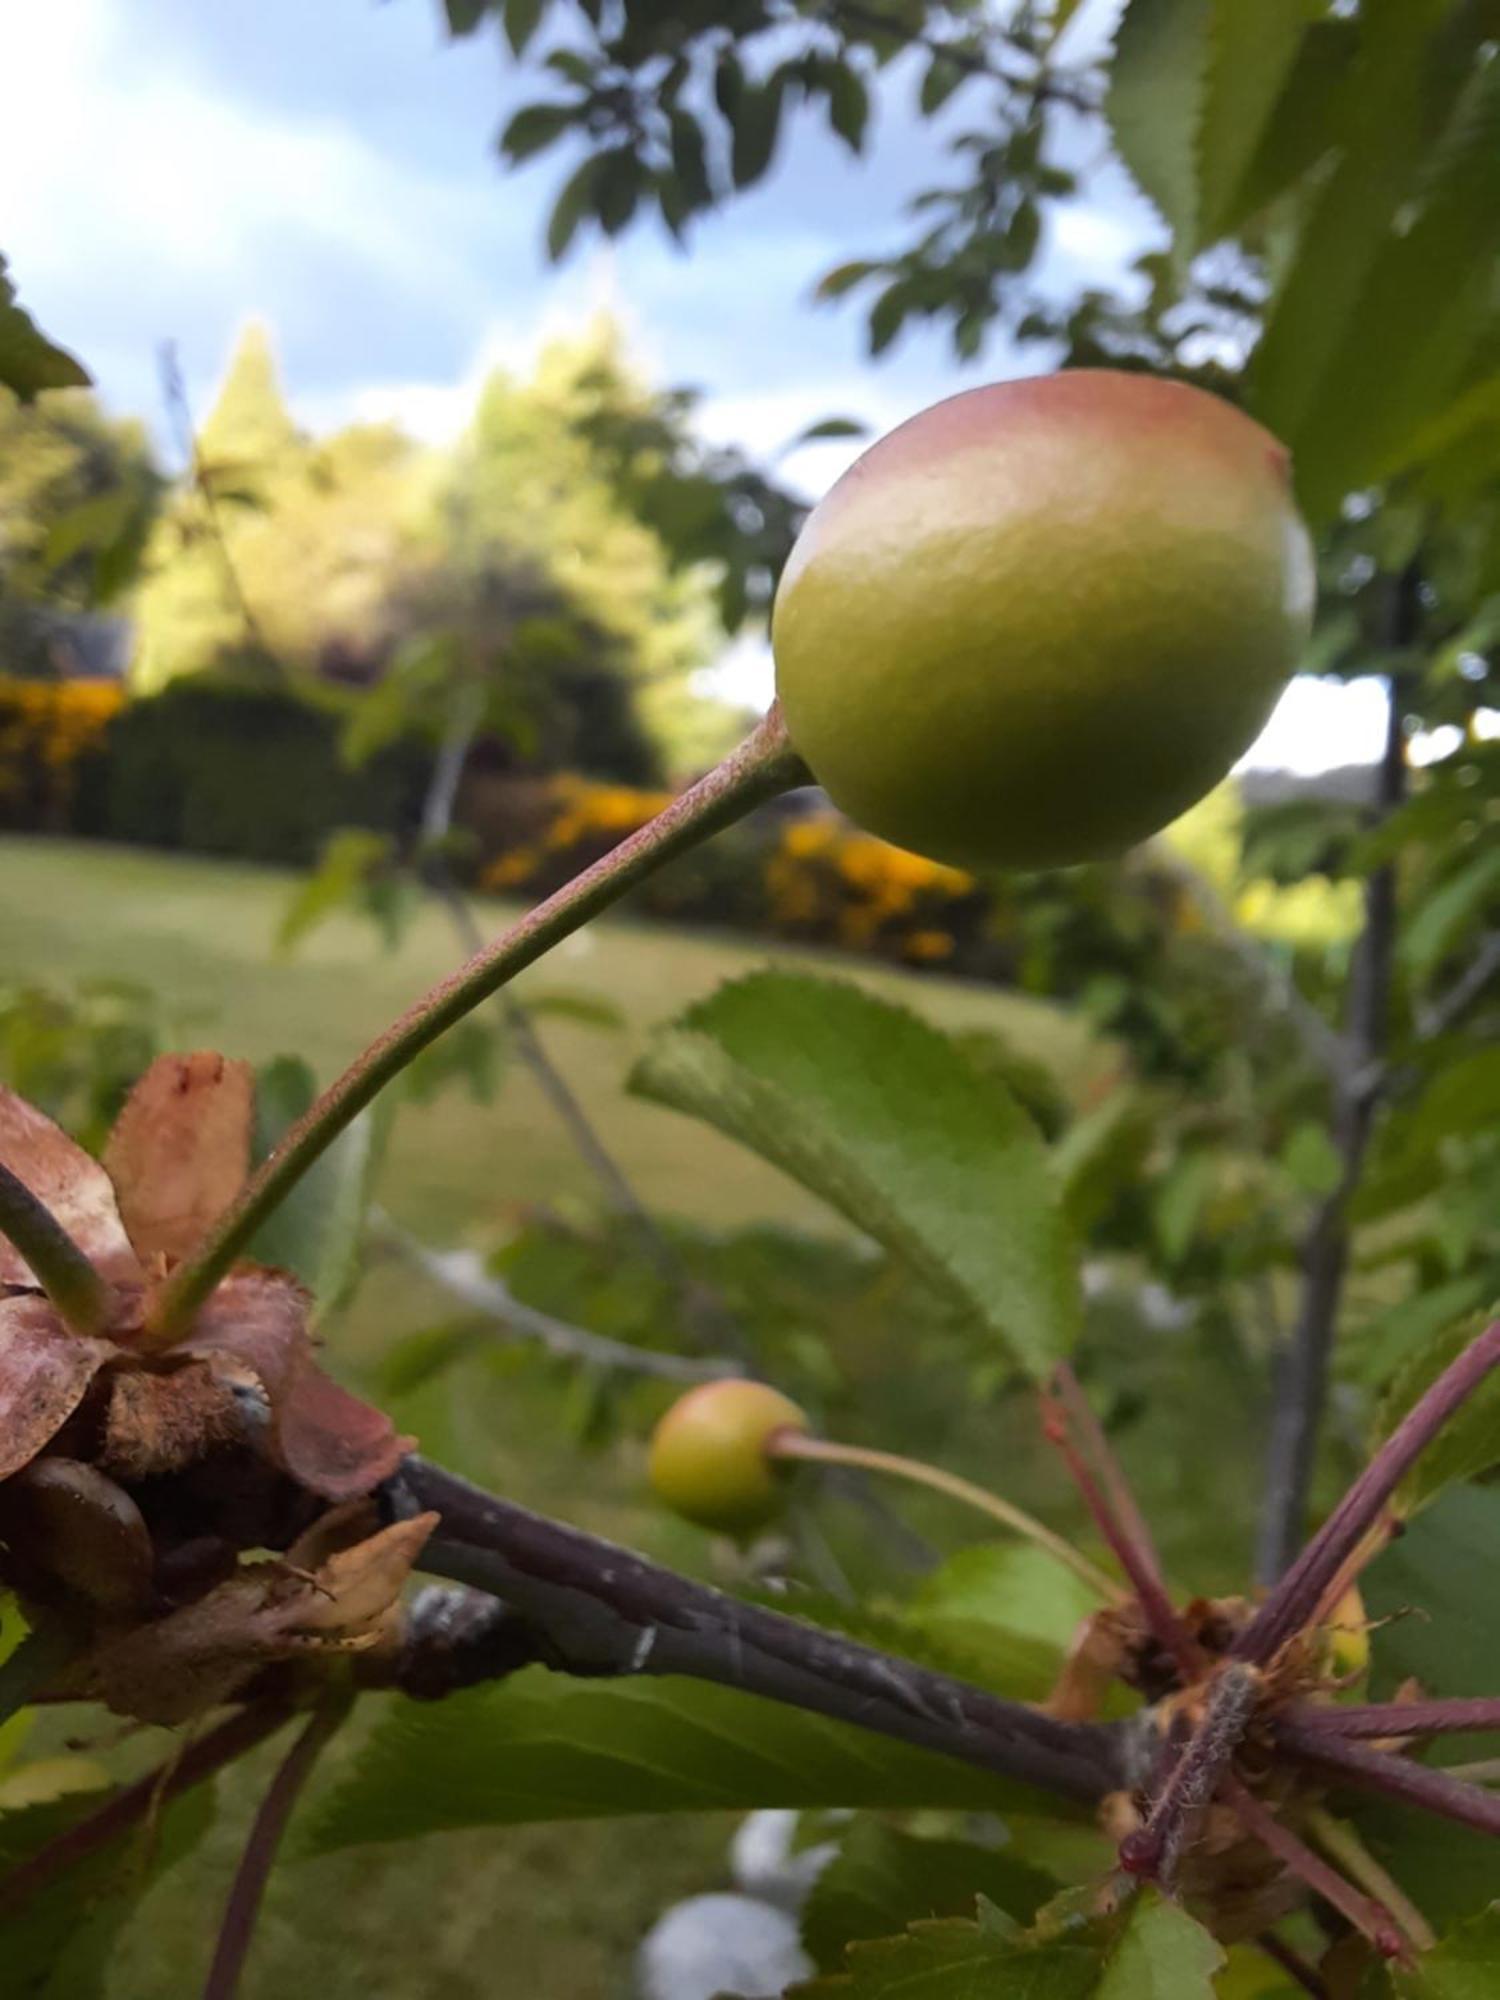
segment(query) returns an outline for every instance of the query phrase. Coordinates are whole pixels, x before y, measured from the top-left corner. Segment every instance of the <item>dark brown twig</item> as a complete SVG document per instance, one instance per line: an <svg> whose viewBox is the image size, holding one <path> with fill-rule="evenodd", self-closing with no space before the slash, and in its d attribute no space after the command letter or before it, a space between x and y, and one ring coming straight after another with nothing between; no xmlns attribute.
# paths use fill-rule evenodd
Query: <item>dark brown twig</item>
<svg viewBox="0 0 1500 2000"><path fill-rule="evenodd" d="M1317 1970L1298 1953L1272 1932L1265 1932L1256 1940L1257 1948L1316 2000L1330 2000L1329 1989Z"/></svg>
<svg viewBox="0 0 1500 2000"><path fill-rule="evenodd" d="M586 1675L681 1674L742 1690L869 1729L1072 1799L1089 1802L1138 1782L1140 1724L1065 1724L1036 1710L772 1611L737 1601L570 1526L544 1519L414 1456L385 1487L387 1503L398 1516L433 1508L443 1519L420 1559L420 1568L493 1594L542 1636L547 1657L566 1671Z"/></svg>

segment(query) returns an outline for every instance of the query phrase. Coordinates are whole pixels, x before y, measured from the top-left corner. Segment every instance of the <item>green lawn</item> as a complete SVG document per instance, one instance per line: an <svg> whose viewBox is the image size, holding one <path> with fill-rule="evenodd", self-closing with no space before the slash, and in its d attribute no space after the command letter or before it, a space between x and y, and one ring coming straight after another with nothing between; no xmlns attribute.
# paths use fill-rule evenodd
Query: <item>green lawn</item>
<svg viewBox="0 0 1500 2000"><path fill-rule="evenodd" d="M665 1900L719 1880L725 1827L691 1821L651 1827L604 1825L447 1836L417 1847L372 1850L284 1870L273 1885L245 2000L314 1992L323 2000L474 2000L498 1994L552 2000L617 2000L630 1945ZM4 978L64 982L103 974L138 979L172 995L190 1024L189 1041L255 1059L293 1050L328 1076L457 957L444 919L429 911L394 957L353 920L330 923L291 961L275 959L271 945L292 879L271 872L118 849L9 839L0 842L0 920ZM546 1042L651 1207L720 1225L772 1217L834 1227L800 1192L704 1128L630 1099L622 1081L641 1034L726 978L768 961L858 977L949 1025L990 1025L1075 1078L1097 1059L1084 1032L1052 1011L981 989L851 966L850 961L613 920L600 924L527 975L522 992L566 990L610 1000L628 1023L620 1033L547 1020ZM589 1199L590 1183L530 1077L518 1069L488 1110L448 1097L402 1115L382 1196L393 1212L435 1242L493 1231L510 1207ZM467 1426L466 1467L509 1492L624 1538L650 1542L661 1526L639 1503L639 1453L629 1445L601 1458L537 1430L550 1409L518 1384L511 1403L484 1403L482 1437L463 1391L455 1389L443 1417ZM158 1890L120 1955L110 2000L155 2000L192 1990L264 1760L230 1785L231 1803L206 1847ZM381 1347L431 1321L441 1304L405 1273L382 1266L330 1338L333 1366L356 1378ZM486 927L499 927L509 912L499 903L483 910Z"/></svg>

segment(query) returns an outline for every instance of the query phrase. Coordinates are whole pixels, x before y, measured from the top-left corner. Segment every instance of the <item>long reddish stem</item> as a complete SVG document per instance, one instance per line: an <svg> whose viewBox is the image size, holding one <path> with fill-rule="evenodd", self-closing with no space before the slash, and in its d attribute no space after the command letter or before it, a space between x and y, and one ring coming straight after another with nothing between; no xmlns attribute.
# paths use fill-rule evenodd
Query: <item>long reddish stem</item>
<svg viewBox="0 0 1500 2000"><path fill-rule="evenodd" d="M1383 1905L1359 1891L1277 1819L1232 1773L1222 1782L1221 1793L1251 1835L1359 1931L1388 1959L1408 1959L1411 1947L1391 1913Z"/></svg>
<svg viewBox="0 0 1500 2000"><path fill-rule="evenodd" d="M1328 1707L1306 1705L1287 1711L1298 1726L1325 1736L1356 1739L1401 1738L1500 1730L1500 1698L1481 1697L1444 1699L1409 1703L1362 1704Z"/></svg>
<svg viewBox="0 0 1500 2000"><path fill-rule="evenodd" d="M1392 1797L1485 1834L1500 1837L1500 1796L1447 1773L1295 1721L1279 1719L1275 1727L1276 1740L1283 1748L1328 1773L1336 1773L1352 1785Z"/></svg>
<svg viewBox="0 0 1500 2000"><path fill-rule="evenodd" d="M35 1851L0 1880L0 1913L10 1914L57 1875L94 1854L149 1815L248 1752L286 1723L291 1711L282 1704L269 1704L241 1711L132 1784L115 1793L104 1805Z"/></svg>
<svg viewBox="0 0 1500 2000"><path fill-rule="evenodd" d="M290 1817L319 1757L347 1715L350 1703L346 1698L316 1709L279 1767L259 1807L246 1842L225 1909L212 1963L203 1990L203 2000L232 2000L238 1989L265 1888Z"/></svg>
<svg viewBox="0 0 1500 2000"><path fill-rule="evenodd" d="M1488 1327L1426 1392L1379 1451L1268 1597L1233 1649L1239 1657L1264 1665L1286 1642L1309 1623L1343 1564L1373 1525L1418 1456L1500 1361L1500 1320Z"/></svg>
<svg viewBox="0 0 1500 2000"><path fill-rule="evenodd" d="M1151 1633L1189 1681L1197 1677L1204 1664L1203 1655L1179 1619L1164 1586L1149 1537L1143 1547L1116 1512L1071 1436L1069 1412L1059 1397L1045 1393L1042 1404L1044 1436L1058 1450L1090 1512L1136 1594Z"/></svg>
<svg viewBox="0 0 1500 2000"><path fill-rule="evenodd" d="M1120 1848L1120 1863L1129 1873L1152 1878L1171 1888L1177 1861L1195 1815L1213 1799L1255 1715L1261 1689L1261 1676L1255 1669L1233 1661L1226 1666L1211 1690L1202 1718L1158 1794L1145 1826L1125 1839Z"/></svg>

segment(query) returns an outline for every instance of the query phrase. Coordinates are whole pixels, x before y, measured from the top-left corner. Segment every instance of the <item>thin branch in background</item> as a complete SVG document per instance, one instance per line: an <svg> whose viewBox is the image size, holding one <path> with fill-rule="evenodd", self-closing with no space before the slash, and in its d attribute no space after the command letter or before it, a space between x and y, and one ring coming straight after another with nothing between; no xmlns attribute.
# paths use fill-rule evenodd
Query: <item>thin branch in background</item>
<svg viewBox="0 0 1500 2000"><path fill-rule="evenodd" d="M1445 1033L1456 1024L1474 1000L1478 999L1500 971L1500 931L1491 931L1484 936L1467 968L1438 999L1423 1009L1418 1018L1418 1031L1422 1039L1431 1040Z"/></svg>
<svg viewBox="0 0 1500 2000"><path fill-rule="evenodd" d="M1330 2000L1329 1989L1318 1971L1273 1932L1265 1932L1256 1939L1257 1948L1315 2000Z"/></svg>
<svg viewBox="0 0 1500 2000"><path fill-rule="evenodd" d="M163 398L190 483L202 502L205 522L219 560L224 579L253 649L261 655L272 658L272 650L242 584L240 574L230 551L211 471L204 462L175 343L167 340L158 349L159 372Z"/></svg>
<svg viewBox="0 0 1500 2000"><path fill-rule="evenodd" d="M209 1972L203 1988L203 2000L235 2000L265 1888L290 1817L321 1753L349 1713L350 1698L326 1702L315 1710L276 1772L254 1818L228 1898Z"/></svg>
<svg viewBox="0 0 1500 2000"><path fill-rule="evenodd" d="M104 1804L28 1856L0 1880L0 1915L10 1915L61 1873L88 1858L265 1740L290 1720L291 1710L283 1704L267 1702L237 1711L224 1722L139 1779L113 1794Z"/></svg>
<svg viewBox="0 0 1500 2000"><path fill-rule="evenodd" d="M452 1298L503 1327L511 1337L532 1342L553 1356L594 1366L689 1383L731 1377L740 1372L731 1358L690 1356L643 1348L604 1336L561 1320L521 1302L504 1282L488 1272L478 1254L464 1249L441 1251L425 1246L382 1211L371 1216L376 1234Z"/></svg>
<svg viewBox="0 0 1500 2000"><path fill-rule="evenodd" d="M1348 1203L1358 1183L1383 1089L1390 991L1397 937L1397 874L1389 860L1372 872L1365 889L1364 924L1351 963L1345 1065L1333 1089L1332 1141L1340 1163L1339 1182L1317 1206L1300 1250L1301 1296L1294 1330L1276 1365L1263 1508L1256 1563L1258 1579L1268 1586L1286 1570L1302 1540L1327 1392L1329 1370L1349 1255ZM1368 823L1378 827L1402 804L1407 782L1405 711L1401 681L1393 676L1388 685L1387 731ZM1391 650L1412 645L1420 632L1420 579L1412 568L1393 581L1387 636Z"/></svg>
<svg viewBox="0 0 1500 2000"><path fill-rule="evenodd" d="M1100 1724L1066 1722L788 1616L737 1600L575 1528L537 1515L413 1456L383 1488L387 1505L398 1518L433 1509L443 1518L418 1567L497 1597L540 1636L547 1656L565 1671L592 1676L682 1675L757 1695L868 1729L1088 1804L1139 1783L1154 1730L1149 1719Z"/></svg>

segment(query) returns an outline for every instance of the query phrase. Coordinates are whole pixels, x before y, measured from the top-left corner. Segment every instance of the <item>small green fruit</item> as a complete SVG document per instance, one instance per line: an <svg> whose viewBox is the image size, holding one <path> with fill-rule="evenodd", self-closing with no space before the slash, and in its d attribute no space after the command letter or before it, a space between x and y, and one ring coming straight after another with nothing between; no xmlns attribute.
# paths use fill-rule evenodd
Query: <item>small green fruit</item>
<svg viewBox="0 0 1500 2000"><path fill-rule="evenodd" d="M654 1491L673 1510L698 1525L732 1534L749 1533L774 1517L784 1497L777 1469L764 1448L774 1433L787 1430L808 1431L807 1416L785 1396L763 1384L745 1379L708 1382L684 1395L660 1420L651 1442L647 1471Z"/></svg>
<svg viewBox="0 0 1500 2000"><path fill-rule="evenodd" d="M1183 384L1120 372L1084 370L972 390L930 408L873 445L812 512L781 580L772 623L778 690L792 743L836 804L862 826L901 846L960 866L1054 867L1114 854L1165 826L1219 781L1263 726L1310 633L1315 583L1311 544L1292 500L1287 452L1264 429L1223 401Z"/></svg>

